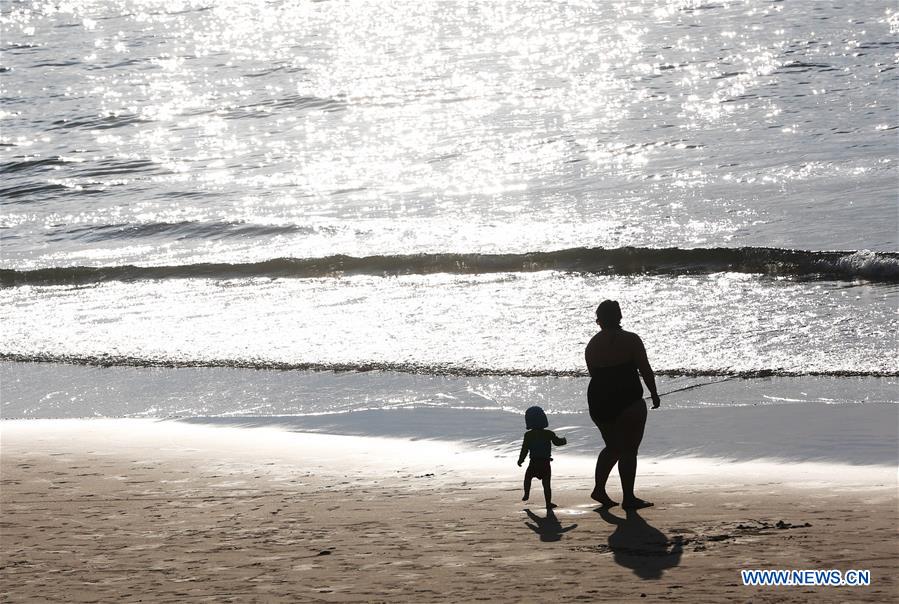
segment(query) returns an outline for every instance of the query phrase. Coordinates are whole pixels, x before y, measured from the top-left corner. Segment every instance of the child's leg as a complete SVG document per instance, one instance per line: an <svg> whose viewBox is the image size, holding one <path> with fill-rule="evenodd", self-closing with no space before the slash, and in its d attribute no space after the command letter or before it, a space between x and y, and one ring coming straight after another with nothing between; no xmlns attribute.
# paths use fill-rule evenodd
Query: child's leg
<svg viewBox="0 0 899 604"><path fill-rule="evenodd" d="M533 476L532 470L529 464L524 477L524 495L521 501L526 501L529 499L529 495Z"/></svg>
<svg viewBox="0 0 899 604"><path fill-rule="evenodd" d="M550 510L556 506L552 503L551 476L547 474L542 480L543 488L545 497L546 507L547 510Z"/></svg>

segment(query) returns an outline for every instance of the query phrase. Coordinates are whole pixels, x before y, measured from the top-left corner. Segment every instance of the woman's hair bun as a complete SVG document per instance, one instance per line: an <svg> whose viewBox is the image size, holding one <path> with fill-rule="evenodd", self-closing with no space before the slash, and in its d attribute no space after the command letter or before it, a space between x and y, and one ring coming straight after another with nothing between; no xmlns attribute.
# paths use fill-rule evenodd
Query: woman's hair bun
<svg viewBox="0 0 899 604"><path fill-rule="evenodd" d="M620 327L620 323L622 316L619 302L611 300L604 300L598 307L596 311L597 320L602 327Z"/></svg>

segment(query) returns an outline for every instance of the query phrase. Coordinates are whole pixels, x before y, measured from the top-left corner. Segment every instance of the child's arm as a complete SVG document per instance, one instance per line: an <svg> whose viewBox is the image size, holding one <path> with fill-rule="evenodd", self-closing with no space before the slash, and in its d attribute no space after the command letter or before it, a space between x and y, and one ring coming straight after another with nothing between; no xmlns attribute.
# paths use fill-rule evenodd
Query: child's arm
<svg viewBox="0 0 899 604"><path fill-rule="evenodd" d="M527 434L525 434L519 458L517 463L519 467L522 465L528 453Z"/></svg>
<svg viewBox="0 0 899 604"><path fill-rule="evenodd" d="M557 446L561 446L567 444L567 440L563 437L559 437L554 434L556 433L550 432L551 436L550 437L553 444Z"/></svg>

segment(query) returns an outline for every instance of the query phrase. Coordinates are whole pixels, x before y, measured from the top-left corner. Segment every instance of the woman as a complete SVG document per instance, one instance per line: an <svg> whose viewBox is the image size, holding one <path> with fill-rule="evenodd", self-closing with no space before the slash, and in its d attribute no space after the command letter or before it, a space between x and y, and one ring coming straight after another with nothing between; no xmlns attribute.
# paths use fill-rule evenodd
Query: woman
<svg viewBox="0 0 899 604"><path fill-rule="evenodd" d="M605 444L597 459L594 489L590 496L605 506L617 505L606 492L606 483L613 466L618 463L623 492L622 508L627 509L638 509L654 505L635 496L634 491L638 449L643 436L647 413L640 376L650 391L654 409L660 405L653 372L649 364L643 343L638 335L623 330L620 325L622 315L618 301L604 300L595 312L601 329L589 342L585 351L585 360L591 377L587 395L591 418L600 430Z"/></svg>

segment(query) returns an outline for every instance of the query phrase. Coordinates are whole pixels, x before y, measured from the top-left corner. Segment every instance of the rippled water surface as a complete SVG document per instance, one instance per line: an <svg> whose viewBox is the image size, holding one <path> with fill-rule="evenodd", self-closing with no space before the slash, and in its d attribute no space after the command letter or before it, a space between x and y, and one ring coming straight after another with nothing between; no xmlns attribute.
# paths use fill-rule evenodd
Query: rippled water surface
<svg viewBox="0 0 899 604"><path fill-rule="evenodd" d="M896 250L895 166L897 14L893 3L643 1L639 2L282 2L129 0L48 4L14 1L3 5L4 264L13 267L134 263L240 262L283 256L364 255L424 251L509 252L573 247L755 245L817 249Z"/></svg>
<svg viewBox="0 0 899 604"><path fill-rule="evenodd" d="M138 359L236 363L248 366L272 364L334 368L368 365L439 371L534 373L583 372L583 349L596 328L592 321L593 301L602 295L620 300L626 310L639 309L641 314L626 319L625 326L647 336L647 348L657 371L694 373L775 371L781 373L896 373L899 369L896 355L890 354L899 325L894 308L896 287L848 286L839 282L800 283L784 280L762 282L750 275L722 273L699 277L605 277L546 273L467 276L356 277L337 279L147 281L134 284L104 284L88 287L19 287L0 290L4 329L0 342L5 349L36 356L47 350L59 355L97 357L104 354Z"/></svg>
<svg viewBox="0 0 899 604"><path fill-rule="evenodd" d="M69 357L361 366L366 364L550 373L580 370L582 348L592 329L591 310L602 298L620 298L628 324L646 337L655 365L673 372L897 373L897 79L899 12L893 2L647 0L626 2L430 2L73 0L55 3L7 2L0 7L2 111L0 186L0 353L18 358ZM624 261L595 251L632 247ZM687 257L687 248L730 249ZM823 249L845 252L834 257L808 253Z"/></svg>

